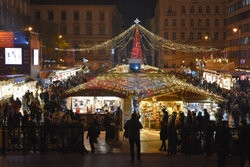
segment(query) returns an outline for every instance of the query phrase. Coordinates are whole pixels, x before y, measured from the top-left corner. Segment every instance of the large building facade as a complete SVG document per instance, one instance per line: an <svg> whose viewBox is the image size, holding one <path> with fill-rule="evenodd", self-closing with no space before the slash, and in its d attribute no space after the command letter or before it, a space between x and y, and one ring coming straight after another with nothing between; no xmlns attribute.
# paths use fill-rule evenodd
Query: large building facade
<svg viewBox="0 0 250 167"><path fill-rule="evenodd" d="M28 13L29 11L29 0L1 0L0 3L0 30L16 31L20 30L24 30L27 25L29 21Z"/></svg>
<svg viewBox="0 0 250 167"><path fill-rule="evenodd" d="M181 43L186 44L197 46L209 46L214 47L219 49L218 51L211 53L189 53L184 51L182 52L177 52L173 50L160 50L157 60L158 62L158 66L166 66L175 67L181 64L189 65L191 64L195 65L197 61L202 59L211 57L216 58L222 58L223 56L222 50L226 47L226 33L225 29L226 21L226 8L225 6L226 0L209 0L211 1L203 0L158 0L156 5L155 14L156 32L159 36L177 43Z"/></svg>
<svg viewBox="0 0 250 167"><path fill-rule="evenodd" d="M227 43L226 54L230 61L235 62L236 66L240 68L249 67L250 65L250 0L228 0L227 3L227 28L226 26L227 34Z"/></svg>
<svg viewBox="0 0 250 167"><path fill-rule="evenodd" d="M69 48L83 48L90 45L101 43L110 39L121 32L121 18L119 13L116 7L112 1L89 1L71 0L65 1L45 0L35 0L31 2L31 18L32 22L40 22L44 21L58 24L58 30L62 36L69 44ZM112 61L111 48L106 48L108 49L93 51L85 52L81 52L67 53L73 56L75 63L82 63L84 57L86 59L92 64L92 68L96 68L110 66Z"/></svg>

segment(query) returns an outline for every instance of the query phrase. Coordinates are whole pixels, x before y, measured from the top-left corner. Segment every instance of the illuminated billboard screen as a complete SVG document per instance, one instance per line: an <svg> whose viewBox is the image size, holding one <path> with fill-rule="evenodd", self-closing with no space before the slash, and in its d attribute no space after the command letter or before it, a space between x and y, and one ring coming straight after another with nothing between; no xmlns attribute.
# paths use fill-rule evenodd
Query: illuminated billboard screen
<svg viewBox="0 0 250 167"><path fill-rule="evenodd" d="M22 65L22 48L5 48L5 64L8 65Z"/></svg>
<svg viewBox="0 0 250 167"><path fill-rule="evenodd" d="M33 52L33 64L35 65L39 65L39 50L38 49L34 49Z"/></svg>

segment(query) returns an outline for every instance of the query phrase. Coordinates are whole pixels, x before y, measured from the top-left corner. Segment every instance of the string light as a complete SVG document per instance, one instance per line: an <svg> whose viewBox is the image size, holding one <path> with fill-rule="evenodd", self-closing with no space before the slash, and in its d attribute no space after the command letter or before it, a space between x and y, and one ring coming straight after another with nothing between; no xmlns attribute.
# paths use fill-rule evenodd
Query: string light
<svg viewBox="0 0 250 167"><path fill-rule="evenodd" d="M134 25L116 37L112 39L106 41L99 44L91 45L79 45L84 47L83 48L67 49L58 49L56 50L63 51L85 51L90 52L88 51L98 50L106 48L111 48L121 50L119 49L124 49L129 43L132 39L131 37L135 32L136 26L137 28L138 26L141 40L147 42L150 47L156 50L164 49L168 49L173 50L184 52L207 52L216 51L219 49L214 48L198 46L194 46L185 44L176 43L170 40L168 40L154 34L139 24L134 24ZM143 43L143 48L147 50L145 46Z"/></svg>
<svg viewBox="0 0 250 167"><path fill-rule="evenodd" d="M105 74L101 74L95 78L86 83L82 84L67 91L64 96L69 96L81 90L88 89L101 89L110 90L126 95L132 94L137 95L140 97L144 97L153 96L161 94L166 94L174 92L185 92L185 91L197 94L203 96L207 98L212 98L216 101L224 101L223 97L207 91L178 79L174 76L172 76L165 72L155 67L150 66L142 65L142 73L138 73L136 74L132 73L128 73L129 65L123 65L112 69ZM120 69L125 69L123 71Z"/></svg>

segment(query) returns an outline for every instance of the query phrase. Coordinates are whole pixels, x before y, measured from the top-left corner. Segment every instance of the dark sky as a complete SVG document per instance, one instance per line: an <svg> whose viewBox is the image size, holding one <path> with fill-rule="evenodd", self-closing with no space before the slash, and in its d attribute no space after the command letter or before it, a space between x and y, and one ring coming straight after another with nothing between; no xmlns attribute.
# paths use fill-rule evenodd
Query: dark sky
<svg viewBox="0 0 250 167"><path fill-rule="evenodd" d="M154 10L156 2L156 0L31 0L31 4L113 4L118 3L116 4L123 17L124 23L124 28L127 28L131 26L131 25L135 23L133 21L138 17L141 21L142 26L146 18L152 18L154 15Z"/></svg>
<svg viewBox="0 0 250 167"><path fill-rule="evenodd" d="M156 0L117 0L118 2L118 8L122 14L125 26L124 28L127 28L131 26L131 25L135 23L133 21L138 17L141 22L142 26L146 18L152 18L154 15L154 10L156 2Z"/></svg>

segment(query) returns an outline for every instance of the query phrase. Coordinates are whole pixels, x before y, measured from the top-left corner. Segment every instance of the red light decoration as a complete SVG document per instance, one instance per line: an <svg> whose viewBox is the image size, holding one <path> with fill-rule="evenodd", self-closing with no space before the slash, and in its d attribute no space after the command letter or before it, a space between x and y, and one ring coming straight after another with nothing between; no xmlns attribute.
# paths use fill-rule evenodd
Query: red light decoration
<svg viewBox="0 0 250 167"><path fill-rule="evenodd" d="M132 59L140 59L142 60L141 63L143 64L142 53L140 41L140 37L138 27L136 27L134 39L133 44L131 56Z"/></svg>

